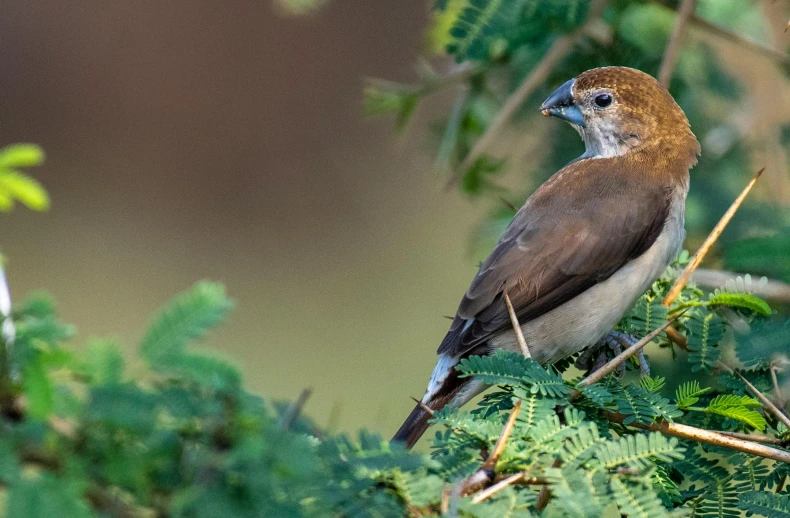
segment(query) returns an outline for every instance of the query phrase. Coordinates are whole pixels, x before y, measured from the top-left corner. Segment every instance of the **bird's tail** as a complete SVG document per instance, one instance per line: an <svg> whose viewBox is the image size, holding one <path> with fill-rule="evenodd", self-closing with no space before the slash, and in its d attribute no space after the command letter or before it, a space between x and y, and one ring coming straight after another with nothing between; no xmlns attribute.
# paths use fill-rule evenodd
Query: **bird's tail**
<svg viewBox="0 0 790 518"><path fill-rule="evenodd" d="M391 440L394 442L404 442L407 448L411 449L425 432L429 425L430 413L419 404L417 404L396 433Z"/></svg>
<svg viewBox="0 0 790 518"><path fill-rule="evenodd" d="M404 442L407 448L412 448L425 432L429 425L428 421L431 417L431 411L438 411L449 404L453 407L459 407L464 404L486 388L484 384L472 378L461 378L455 368L459 360L442 354L433 374L426 395L421 402L416 405L394 436L392 442Z"/></svg>

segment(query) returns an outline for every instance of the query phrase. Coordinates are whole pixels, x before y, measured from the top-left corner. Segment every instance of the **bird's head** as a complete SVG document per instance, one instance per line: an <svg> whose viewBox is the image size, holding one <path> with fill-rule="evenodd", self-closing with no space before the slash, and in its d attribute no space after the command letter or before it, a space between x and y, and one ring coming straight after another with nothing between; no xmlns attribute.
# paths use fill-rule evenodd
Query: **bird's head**
<svg viewBox="0 0 790 518"><path fill-rule="evenodd" d="M672 157L689 158L691 163L695 162L700 149L697 141L690 129L686 116L665 88L650 75L634 69L623 67L604 67L587 71L563 84L544 102L540 109L544 115L558 117L570 122L583 138L586 148L585 157L614 157L637 151L654 152L668 159Z"/></svg>

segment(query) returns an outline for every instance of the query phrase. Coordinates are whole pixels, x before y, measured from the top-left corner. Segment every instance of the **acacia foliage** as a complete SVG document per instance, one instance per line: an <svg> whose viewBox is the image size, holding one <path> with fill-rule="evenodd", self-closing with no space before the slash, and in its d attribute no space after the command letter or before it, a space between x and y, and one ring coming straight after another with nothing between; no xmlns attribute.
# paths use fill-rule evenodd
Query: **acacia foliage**
<svg viewBox="0 0 790 518"><path fill-rule="evenodd" d="M696 516L733 516L743 510L768 516L785 516L789 505L783 487L787 465L626 426L673 420L715 430L758 431L783 440L787 431L729 374L685 382L672 391L660 375L638 379L632 373L583 388L579 397L574 397L575 380L568 371L570 362L545 367L510 352L466 359L459 368L463 376L475 376L499 388L489 392L475 408L437 412L430 455L411 452L363 430L354 436L328 435L289 404L268 402L243 390L242 376L232 363L194 347L196 342L226 317L234 305L220 284L202 281L166 304L154 317L141 342L138 356L144 366L131 374L115 340L97 338L78 348L63 347L74 340L74 328L61 322L49 298L37 294L13 309L17 338L7 350L0 402L0 481L7 516L181 516L185 517L304 516L431 516L449 513L460 516L535 516L539 489L545 484L553 494L542 516L600 516L604 513L656 517L687 508ZM726 332L702 334L696 343L707 358L719 355L732 319L760 330L771 322L763 301L744 291L744 281L709 296L687 287L672 308L661 310L656 306L677 272L670 268L618 326L625 332L647 333L682 308L695 308L675 324L694 342L695 322L706 321ZM482 457L493 448L516 401L522 404L515 427L491 480L524 471L538 485L513 485L479 504L452 492L459 482L479 468ZM763 344L761 359L750 352L746 377L770 394L772 388L767 371L782 348ZM688 362L705 374L711 367L695 353L680 353L673 370ZM765 335L740 334L736 352ZM624 425L609 421L611 411L625 416Z"/></svg>
<svg viewBox="0 0 790 518"><path fill-rule="evenodd" d="M544 180L583 152L583 143L568 124L543 120L537 108L557 86L591 68L614 65L632 67L657 76L676 18L677 1L520 0L435 0L427 33L426 59L417 63L417 79L411 84L371 80L365 91L365 111L371 115L393 114L398 129L404 129L420 108L436 119L431 125L437 169L447 174L466 196L489 199L493 210L481 232L480 254L489 250L513 215L499 200L504 195L516 206ZM721 45L721 31L752 41L770 41L771 21L759 11L759 3L748 0L699 0L688 29L695 37L682 38L669 90L689 118L692 129L704 146L702 155L692 174L687 227L692 236L709 230L743 185L761 165L748 161L757 147L732 120L731 114L748 102L759 103L744 87L747 72L726 64L725 54L733 43ZM789 280L787 255L789 230L786 208L767 200L763 205L743 208L750 217L734 219L721 243L743 242L725 252L725 267L734 271L757 273L779 279ZM537 69L558 39L572 35L575 43L523 99L515 95ZM790 160L790 124L765 122L760 138L779 140L784 147L781 159ZM501 119L515 97L519 108L508 120L513 131L497 131L480 154L471 152ZM785 62L777 61L778 76L786 81L788 69ZM592 4L605 4L598 18ZM754 52L754 48L742 43L744 52ZM449 102L435 102L434 96L444 98ZM591 13L595 20L585 27ZM515 173L514 178L502 178L508 173Z"/></svg>

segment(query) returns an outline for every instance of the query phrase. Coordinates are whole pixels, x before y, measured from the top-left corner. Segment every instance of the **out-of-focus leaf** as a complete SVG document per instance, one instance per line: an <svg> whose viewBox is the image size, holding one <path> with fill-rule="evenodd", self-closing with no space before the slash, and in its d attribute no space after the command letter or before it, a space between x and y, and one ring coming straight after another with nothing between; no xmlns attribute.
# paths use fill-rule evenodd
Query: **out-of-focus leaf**
<svg viewBox="0 0 790 518"><path fill-rule="evenodd" d="M725 249L724 258L724 265L726 269L765 275L771 278L781 279L786 282L790 282L790 228L784 228L771 237L760 237L745 239L732 244Z"/></svg>
<svg viewBox="0 0 790 518"><path fill-rule="evenodd" d="M35 144L20 143L6 146L0 149L0 169L11 168L32 167L41 165L44 161L45 157L43 149Z"/></svg>

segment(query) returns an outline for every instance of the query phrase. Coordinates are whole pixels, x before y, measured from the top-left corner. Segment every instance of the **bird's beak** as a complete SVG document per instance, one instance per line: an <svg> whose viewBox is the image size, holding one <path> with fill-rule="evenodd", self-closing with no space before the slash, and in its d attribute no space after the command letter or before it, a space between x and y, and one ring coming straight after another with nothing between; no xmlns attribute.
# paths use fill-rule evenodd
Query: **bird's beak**
<svg viewBox="0 0 790 518"><path fill-rule="evenodd" d="M555 116L570 122L581 127L585 127L585 125L581 111L574 103L573 98L573 87L576 79L572 79L566 82L551 94L541 106L540 110L544 116Z"/></svg>

